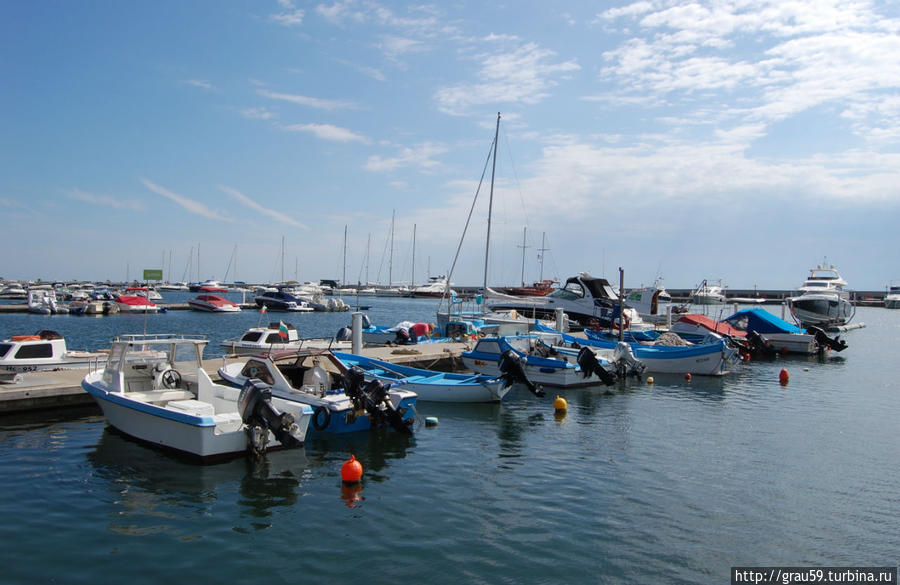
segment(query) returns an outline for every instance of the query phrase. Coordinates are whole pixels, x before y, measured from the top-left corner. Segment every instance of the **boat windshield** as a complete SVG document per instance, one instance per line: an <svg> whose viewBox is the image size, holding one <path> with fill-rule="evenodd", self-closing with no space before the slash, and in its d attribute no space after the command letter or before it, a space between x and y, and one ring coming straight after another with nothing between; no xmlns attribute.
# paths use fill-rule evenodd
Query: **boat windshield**
<svg viewBox="0 0 900 585"><path fill-rule="evenodd" d="M575 281L571 281L566 283L565 287L556 290L548 294L547 296L552 298L566 300L575 300L584 298L585 294L585 290L579 282Z"/></svg>

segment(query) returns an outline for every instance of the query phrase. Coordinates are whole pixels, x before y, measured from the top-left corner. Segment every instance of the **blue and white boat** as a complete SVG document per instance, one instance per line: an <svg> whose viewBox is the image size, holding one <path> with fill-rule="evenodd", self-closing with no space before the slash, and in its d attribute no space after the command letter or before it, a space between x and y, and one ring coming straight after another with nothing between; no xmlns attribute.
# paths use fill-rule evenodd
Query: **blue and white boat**
<svg viewBox="0 0 900 585"><path fill-rule="evenodd" d="M133 438L207 461L229 457L250 451L259 455L269 449L302 446L313 412L309 406L297 401L274 397L256 380L250 380L240 389L213 383L202 367L202 352L208 341L202 336L167 335L124 335L113 339L105 368L92 371L82 380L82 386L97 402L110 425Z"/></svg>
<svg viewBox="0 0 900 585"><path fill-rule="evenodd" d="M219 376L227 383L240 388L250 379L257 378L270 387L273 397L304 403L314 410L310 424L316 433L345 433L386 427L409 435L415 419L416 393L401 387L387 386L377 380L365 381L362 370L347 367L329 349L304 349L243 358L223 365L218 371Z"/></svg>
<svg viewBox="0 0 900 585"><path fill-rule="evenodd" d="M349 368L357 367L364 371L367 380L376 379L384 383L402 387L415 392L420 401L435 402L461 402L468 403L499 402L507 393L516 379L515 373L508 370L498 376L440 372L391 363L351 353L334 352L335 356ZM542 395L541 391L534 389L537 394Z"/></svg>
<svg viewBox="0 0 900 585"><path fill-rule="evenodd" d="M585 347L583 351L570 352L566 351L562 352L556 349L557 343L562 343L558 335L554 340L550 336L538 334L531 335L486 337L480 339L472 350L461 354L462 362L473 372L496 377L502 373L501 357L510 353L519 359L528 380L538 385L567 388L602 384L611 385L615 383L617 375L616 357L614 349L606 352L597 352Z"/></svg>
<svg viewBox="0 0 900 585"><path fill-rule="evenodd" d="M635 358L645 365L647 373L668 373L706 375L723 375L729 372L728 368L738 360L737 350L723 337L710 333L705 342L681 346L675 345L648 344L635 341L627 342ZM584 330L588 339L578 338L564 333L560 334L567 345L575 344L603 349L613 349L620 343L609 339L604 335L598 335L594 330Z"/></svg>
<svg viewBox="0 0 900 585"><path fill-rule="evenodd" d="M311 312L315 310L307 301L296 296L282 289L266 291L255 297L254 301L259 308L265 307L267 310L281 312Z"/></svg>

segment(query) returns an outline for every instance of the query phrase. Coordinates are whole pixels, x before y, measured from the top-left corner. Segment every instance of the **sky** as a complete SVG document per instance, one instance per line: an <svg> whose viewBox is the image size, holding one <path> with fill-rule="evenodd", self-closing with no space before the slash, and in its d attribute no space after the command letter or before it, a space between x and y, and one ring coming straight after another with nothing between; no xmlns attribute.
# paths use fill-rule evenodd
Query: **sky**
<svg viewBox="0 0 900 585"><path fill-rule="evenodd" d="M308 2L296 0L148 2L0 1L0 231L4 235L0 278L117 281L141 278L143 269L162 269L170 281L214 279L258 283L284 280L407 283L450 272L457 286L508 285L587 272L618 282L621 267L627 288L648 285L661 277L668 288L689 288L708 278L738 289L799 287L811 268L824 261L837 266L853 290L879 290L900 277L900 8L898 0L543 1L410 3L375 1ZM499 112L500 127L495 170L490 155ZM485 264L490 205L490 245Z"/></svg>

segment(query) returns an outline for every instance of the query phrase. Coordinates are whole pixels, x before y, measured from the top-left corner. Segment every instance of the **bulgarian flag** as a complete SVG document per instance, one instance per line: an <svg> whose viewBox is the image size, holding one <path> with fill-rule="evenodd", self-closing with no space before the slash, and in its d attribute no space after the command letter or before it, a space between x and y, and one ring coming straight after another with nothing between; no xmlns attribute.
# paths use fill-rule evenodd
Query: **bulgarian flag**
<svg viewBox="0 0 900 585"><path fill-rule="evenodd" d="M286 324L281 321L279 321L279 334L283 339L287 339L288 337L288 328Z"/></svg>
<svg viewBox="0 0 900 585"><path fill-rule="evenodd" d="M259 313L264 314L265 314L267 309L266 305L262 305L260 309L259 308Z"/></svg>

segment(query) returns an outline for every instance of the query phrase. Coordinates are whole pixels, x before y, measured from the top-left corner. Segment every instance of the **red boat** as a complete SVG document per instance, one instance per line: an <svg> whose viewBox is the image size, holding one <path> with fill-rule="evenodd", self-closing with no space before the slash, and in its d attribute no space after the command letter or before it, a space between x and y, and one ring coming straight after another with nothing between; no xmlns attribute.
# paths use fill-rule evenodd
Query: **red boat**
<svg viewBox="0 0 900 585"><path fill-rule="evenodd" d="M201 294L194 298L188 300L189 307L193 310L209 312L241 312L240 306L235 303L224 298L216 295Z"/></svg>
<svg viewBox="0 0 900 585"><path fill-rule="evenodd" d="M553 291L555 285L559 284L557 280L545 279L547 280L538 281L529 286L511 287L505 287L498 290L503 293L515 296L544 296Z"/></svg>

